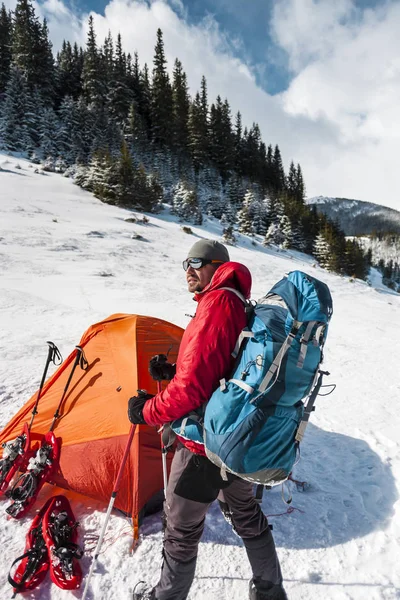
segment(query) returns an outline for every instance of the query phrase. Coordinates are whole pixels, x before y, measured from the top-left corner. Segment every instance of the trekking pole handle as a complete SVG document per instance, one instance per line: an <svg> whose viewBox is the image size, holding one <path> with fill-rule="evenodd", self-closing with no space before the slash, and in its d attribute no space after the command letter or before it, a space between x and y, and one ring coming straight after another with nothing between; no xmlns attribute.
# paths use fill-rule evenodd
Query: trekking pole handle
<svg viewBox="0 0 400 600"><path fill-rule="evenodd" d="M35 416L39 413L37 409L39 401L41 397L42 390L46 379L49 366L52 361L56 366L60 365L62 361L62 357L60 352L56 345L50 341L45 342L49 345L47 359L38 391L37 398L33 408L32 413L31 420L29 424L28 429L30 432Z"/></svg>
<svg viewBox="0 0 400 600"><path fill-rule="evenodd" d="M67 381L65 386L63 392L61 399L54 414L52 423L49 431L52 432L54 428L56 422L59 417L59 412L67 392L74 373L76 368L79 364L83 370L86 370L88 366L88 363L84 355L82 347L78 345L79 346L75 346L76 354L74 362Z"/></svg>

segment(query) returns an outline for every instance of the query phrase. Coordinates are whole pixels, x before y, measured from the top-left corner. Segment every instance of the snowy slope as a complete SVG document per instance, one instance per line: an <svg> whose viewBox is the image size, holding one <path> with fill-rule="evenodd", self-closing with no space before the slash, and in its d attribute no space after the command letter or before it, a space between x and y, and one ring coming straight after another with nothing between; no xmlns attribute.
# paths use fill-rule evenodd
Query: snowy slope
<svg viewBox="0 0 400 600"><path fill-rule="evenodd" d="M252 245L248 238L241 238L238 246L230 250L232 259L245 263L253 273L253 298L259 298L288 270L301 269L324 280L330 287L334 301L334 315L327 345L325 365L337 387L333 395L320 399L302 447L302 458L294 474L312 485L304 494L293 488L293 512L288 514L279 489L264 493L263 510L270 516L290 600L350 599L371 600L400 598L400 504L398 499L400 483L400 435L398 362L400 354L400 297L381 285L376 273L371 285L330 274L314 266L310 258L296 252L279 252ZM222 229L216 221L207 219L202 227L193 227L194 236L186 235L167 210L157 216L151 216L148 226L124 222L130 212L103 204L60 175L35 173L30 163L0 154L0 427L4 426L38 386L47 350L45 340L55 341L65 357L89 325L115 312L145 313L185 326L195 306L186 290L181 262L188 247L199 237L219 238ZM142 542L131 556L128 522L115 514L111 520L89 598L123 600L131 598L134 583L144 578L155 584L161 562L161 523L158 515L147 518L142 528ZM208 516L190 600L226 599L239 600L246 598L250 571L241 542L225 522L214 504ZM6 576L12 561L23 552L25 534L34 511L20 522L5 519L6 500L1 500L0 598L12 597ZM81 565L87 574L105 508L83 498L77 498L73 506L81 525L81 540L87 550ZM80 598L81 592L61 591L47 580L27 598L48 600ZM41 506L52 489L44 490L36 506ZM132 239L133 232L140 233L144 240Z"/></svg>

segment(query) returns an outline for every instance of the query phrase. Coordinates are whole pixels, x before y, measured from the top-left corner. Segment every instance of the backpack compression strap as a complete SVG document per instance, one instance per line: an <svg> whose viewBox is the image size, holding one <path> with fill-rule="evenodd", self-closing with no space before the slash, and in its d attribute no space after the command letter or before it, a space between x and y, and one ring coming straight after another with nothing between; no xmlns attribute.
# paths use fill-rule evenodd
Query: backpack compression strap
<svg viewBox="0 0 400 600"><path fill-rule="evenodd" d="M296 336L297 333L303 322L295 321L294 322L290 332L273 361L269 369L261 383L258 389L261 394L265 392L270 384L271 381L275 374L275 376L273 384L278 376L282 361L286 353L287 352Z"/></svg>
<svg viewBox="0 0 400 600"><path fill-rule="evenodd" d="M310 396L306 406L304 410L304 413L297 430L295 440L298 445L302 440L309 420L310 416L314 409L314 404L317 396L321 387L323 375L329 375L329 372L325 371L318 370L317 373L319 373L318 379L316 384Z"/></svg>

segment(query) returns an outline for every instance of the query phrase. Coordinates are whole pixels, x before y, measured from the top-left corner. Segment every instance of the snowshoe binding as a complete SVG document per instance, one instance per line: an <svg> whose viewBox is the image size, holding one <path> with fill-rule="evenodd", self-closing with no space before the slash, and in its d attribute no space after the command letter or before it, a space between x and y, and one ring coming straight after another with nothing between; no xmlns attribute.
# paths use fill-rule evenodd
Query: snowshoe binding
<svg viewBox="0 0 400 600"><path fill-rule="evenodd" d="M0 461L0 496L5 493L11 481L18 470L24 470L31 455L29 454L30 438L30 434L27 423L25 423L22 433L13 440L11 440L2 444L3 450L3 455Z"/></svg>
<svg viewBox="0 0 400 600"><path fill-rule="evenodd" d="M26 470L17 480L12 488L7 491L6 495L13 501L6 510L9 515L18 519L25 515L34 503L40 490L45 482L51 477L58 464L59 455L60 449L57 440L52 432L48 432L45 436L41 446L37 450L36 454L29 459Z"/></svg>

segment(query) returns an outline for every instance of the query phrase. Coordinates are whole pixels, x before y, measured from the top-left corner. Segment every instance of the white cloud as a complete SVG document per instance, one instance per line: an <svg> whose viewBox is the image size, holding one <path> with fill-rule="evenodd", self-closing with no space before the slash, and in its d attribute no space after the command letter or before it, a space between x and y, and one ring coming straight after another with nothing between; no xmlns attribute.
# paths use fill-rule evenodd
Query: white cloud
<svg viewBox="0 0 400 600"><path fill-rule="evenodd" d="M103 15L93 13L98 42L102 43L110 29L115 38L120 31L125 51L138 51L141 64L147 62L151 69L157 27L163 30L167 58L171 69L176 57L180 58L188 75L191 92L196 93L203 73L207 78L210 103L218 94L229 99L233 112L241 110L245 125L259 122L265 143L279 144L286 164L292 159L302 165L309 195L321 194L352 197L386 204L400 209L400 191L397 181L397 156L400 146L400 122L397 106L400 95L400 5L396 2L387 2L378 9L362 11L355 8L354 0L338 0L334 3L327 0L276 0L271 24L276 43L287 52L290 66L294 77L288 89L278 96L271 96L257 86L253 70L231 54L232 42L210 16L197 25L188 25L184 4L179 0L154 0L149 3L142 0L110 0ZM40 4L40 14L47 17L52 40L56 49L60 48L63 38L85 44L88 14L78 17L60 0L47 0ZM14 7L15 1L7 0L9 7Z"/></svg>
<svg viewBox="0 0 400 600"><path fill-rule="evenodd" d="M273 23L277 41L287 50L290 62L297 74L286 92L281 95L284 112L296 118L300 116L316 123L330 123L335 129L333 160L323 165L323 172L318 172L313 166L315 154L309 149L300 160L306 171L306 181L313 191L318 188L325 193L364 199L400 208L400 188L397 182L398 154L400 147L400 118L397 105L400 94L400 39L398 35L400 23L400 4L388 3L378 8L357 13L349 0L343 0L336 5L308 0L283 0L276 5ZM296 11L292 14L291 9L298 8L302 5L302 19L299 24ZM322 136L321 147L326 143Z"/></svg>

